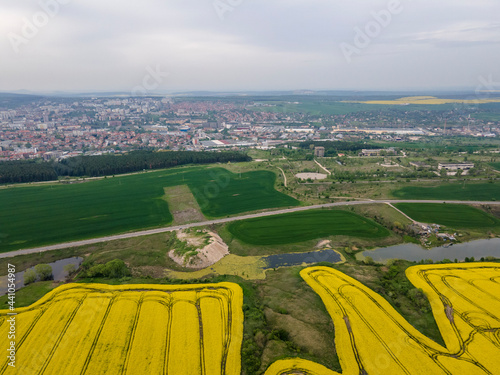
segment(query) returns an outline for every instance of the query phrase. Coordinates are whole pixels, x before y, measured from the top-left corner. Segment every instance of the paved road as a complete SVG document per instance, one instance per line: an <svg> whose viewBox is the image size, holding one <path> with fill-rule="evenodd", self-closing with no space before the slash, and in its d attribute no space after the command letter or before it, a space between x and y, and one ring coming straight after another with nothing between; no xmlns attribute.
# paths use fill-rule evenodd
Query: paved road
<svg viewBox="0 0 500 375"><path fill-rule="evenodd" d="M116 240L132 238L157 234L183 229L230 222L235 221L270 216L287 213L303 211L314 209L343 206L370 204L376 203L385 204L408 203L436 203L461 204L499 205L500 202L494 201L447 201L425 200L356 200L358 201L340 202L291 208L265 212L211 220L200 222L134 232L84 240L64 243L28 249L24 249L0 254L0 258L7 258L16 256L43 252L67 248L106 242Z"/></svg>

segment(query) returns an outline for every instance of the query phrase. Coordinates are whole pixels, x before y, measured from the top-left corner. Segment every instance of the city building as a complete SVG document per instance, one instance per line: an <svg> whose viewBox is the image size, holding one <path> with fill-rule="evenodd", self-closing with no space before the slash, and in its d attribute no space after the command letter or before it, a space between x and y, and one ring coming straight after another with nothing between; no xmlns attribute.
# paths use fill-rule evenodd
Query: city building
<svg viewBox="0 0 500 375"><path fill-rule="evenodd" d="M314 152L315 157L324 157L325 153L325 148L323 147L315 147Z"/></svg>
<svg viewBox="0 0 500 375"><path fill-rule="evenodd" d="M472 169L475 165L472 163L439 163L438 165L438 169L441 170L441 169L445 169L448 171L456 171L460 169L460 170L465 171Z"/></svg>

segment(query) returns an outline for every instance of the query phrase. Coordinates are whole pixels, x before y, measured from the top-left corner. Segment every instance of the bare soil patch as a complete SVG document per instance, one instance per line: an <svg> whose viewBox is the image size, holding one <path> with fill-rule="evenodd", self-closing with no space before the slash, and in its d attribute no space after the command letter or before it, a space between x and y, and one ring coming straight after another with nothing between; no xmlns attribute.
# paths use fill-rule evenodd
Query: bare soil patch
<svg viewBox="0 0 500 375"><path fill-rule="evenodd" d="M227 255L229 255L228 246L219 235L211 231L199 230L195 232L176 231L178 239L187 243L188 246L195 248L196 255L190 253L183 255L176 254L175 249L171 250L168 254L172 260L181 266L193 269L201 269L206 268L214 264Z"/></svg>
<svg viewBox="0 0 500 375"><path fill-rule="evenodd" d="M326 174L316 173L299 173L294 176L300 179L307 180L307 179L318 180L322 180L327 178L328 177Z"/></svg>
<svg viewBox="0 0 500 375"><path fill-rule="evenodd" d="M167 202L170 210L173 216L173 224L183 224L201 221L205 220L198 203L187 185L177 185L179 186L168 187L164 188L165 194L164 198Z"/></svg>

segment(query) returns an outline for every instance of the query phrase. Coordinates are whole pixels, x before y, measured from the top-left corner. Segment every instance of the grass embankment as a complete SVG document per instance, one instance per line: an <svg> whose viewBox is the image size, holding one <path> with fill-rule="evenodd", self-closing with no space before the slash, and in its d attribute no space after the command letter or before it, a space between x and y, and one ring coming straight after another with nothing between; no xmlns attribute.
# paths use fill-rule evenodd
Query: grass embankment
<svg viewBox="0 0 500 375"><path fill-rule="evenodd" d="M409 186L393 191L392 194L395 198L407 200L417 199L426 200L455 200L478 201L493 201L500 200L500 182L496 181L491 183L460 183L447 184L434 187L414 186Z"/></svg>
<svg viewBox="0 0 500 375"><path fill-rule="evenodd" d="M438 204L416 203L401 203L394 205L399 209L417 221L425 223L433 223L442 225L453 228L462 229L470 228L471 229L478 229L495 228L500 226L500 220L489 214L479 209L467 205L451 204Z"/></svg>
<svg viewBox="0 0 500 375"><path fill-rule="evenodd" d="M268 171L256 171L239 174L234 174L222 168L204 168L194 167L109 178L68 185L56 184L30 186L26 185L0 190L0 252L107 235L168 225L173 219L167 203L164 199L164 188L170 186L187 185L195 197L205 217L222 217L256 210L299 205L298 201L274 189L276 174Z"/></svg>
<svg viewBox="0 0 500 375"><path fill-rule="evenodd" d="M177 270L183 270L175 262L168 257L168 253L172 248L175 238L171 233L161 234L113 241L91 245L52 251L17 256L12 258L4 258L0 259L0 275L6 275L8 263L15 264L18 272L25 270L38 264L44 264L53 262L62 259L78 256L92 259L97 263L105 263L115 259L122 259L132 270L134 275L140 277L162 277L164 273L165 268Z"/></svg>
<svg viewBox="0 0 500 375"><path fill-rule="evenodd" d="M37 282L24 287L16 291L15 298L15 308L27 306L31 305L37 301L46 294L61 284L56 282L50 281L43 281L41 282ZM8 295L4 295L0 297L0 310L9 308L8 301Z"/></svg>
<svg viewBox="0 0 500 375"><path fill-rule="evenodd" d="M339 210L310 210L307 211L239 221L229 224L228 229L230 233L243 242L255 245L276 245L297 243L314 239L338 235L377 239L389 236L389 231L376 223L353 213Z"/></svg>

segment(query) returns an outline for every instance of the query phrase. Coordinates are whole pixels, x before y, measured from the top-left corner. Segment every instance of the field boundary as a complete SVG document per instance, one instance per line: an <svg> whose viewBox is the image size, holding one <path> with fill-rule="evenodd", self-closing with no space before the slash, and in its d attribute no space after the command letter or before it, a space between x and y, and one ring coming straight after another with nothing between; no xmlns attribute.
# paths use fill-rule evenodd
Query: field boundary
<svg viewBox="0 0 500 375"><path fill-rule="evenodd" d="M64 243L28 249L17 250L0 254L0 258L8 258L16 256L69 248L123 239L145 236L169 232L182 229L226 223L234 221L277 215L286 213L316 209L356 205L373 204L378 203L382 204L413 203L439 203L454 204L477 205L500 205L500 201L456 201L422 200L368 200L362 201L339 202L308 206L290 208L238 216L181 225L152 229L103 237Z"/></svg>

